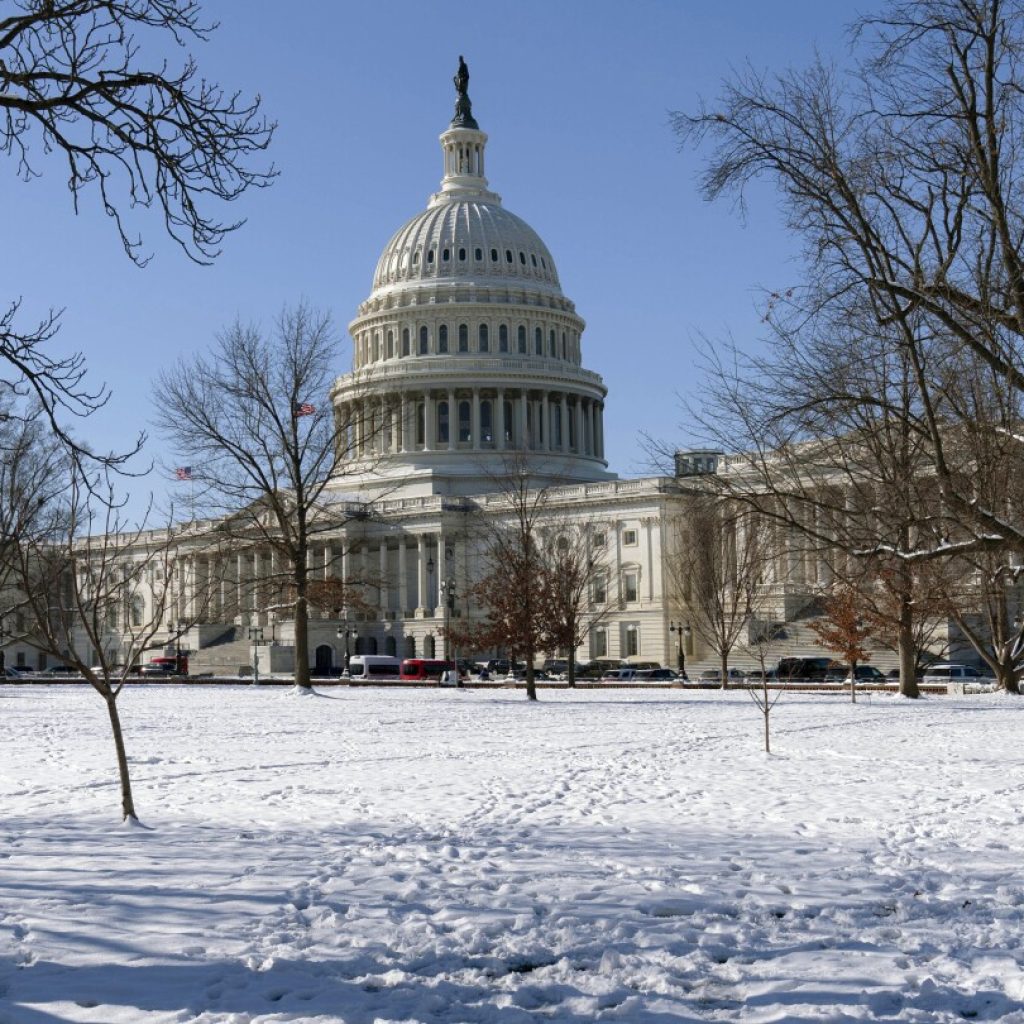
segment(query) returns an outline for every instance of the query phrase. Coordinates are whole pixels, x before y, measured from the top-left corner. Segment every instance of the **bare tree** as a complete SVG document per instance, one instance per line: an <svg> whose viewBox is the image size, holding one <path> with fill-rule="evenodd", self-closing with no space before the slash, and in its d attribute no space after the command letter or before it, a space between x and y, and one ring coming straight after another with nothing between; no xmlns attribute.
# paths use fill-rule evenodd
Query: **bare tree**
<svg viewBox="0 0 1024 1024"><path fill-rule="evenodd" d="M170 529L152 532L139 527L126 532L109 478L84 479L81 465L34 422L25 426L21 451L7 461L2 480L6 527L16 539L3 545L0 567L6 586L17 595L15 621L23 625L16 638L78 670L105 702L115 747L122 817L137 820L122 726L117 703L129 674L143 653L156 647L173 602L172 568L180 538ZM182 619L176 629L186 629L191 622Z"/></svg>
<svg viewBox="0 0 1024 1024"><path fill-rule="evenodd" d="M778 186L791 227L805 240L804 282L774 293L765 318L796 340L848 339L851 330L877 340L907 368L910 391L905 424L924 460L916 474L930 478L933 515L914 514L914 525L872 548L906 564L962 551L1001 550L1024 542L1024 521L979 494L972 465L952 439L967 421L949 386L966 371L989 370L988 392L1002 420L994 426L1016 440L1017 451L1004 453L1018 469L1023 465L1020 401L1024 383L1020 358L1024 332L1024 249L1019 242L1024 213L1020 190L1024 125L1024 15L1016 0L898 0L855 26L854 39L861 49L851 74L822 64L770 78L748 70L732 77L718 106L675 118L681 140L715 145L702 186L709 199L731 192L743 201L746 185L762 176ZM901 648L901 689L911 692L910 593L905 591ZM901 412L885 389L863 399L866 407Z"/></svg>
<svg viewBox="0 0 1024 1024"><path fill-rule="evenodd" d="M768 681L767 659L775 644L785 636L785 628L782 623L770 621L752 622L748 638L742 645L745 650L757 660L760 668L758 681L760 686L748 679L746 691L760 711L763 719L765 752L770 754L770 718L776 704L784 691L780 685L773 690L769 690Z"/></svg>
<svg viewBox="0 0 1024 1024"><path fill-rule="evenodd" d="M41 173L47 153L60 156L75 209L90 192L95 193L104 212L113 220L127 255L140 266L149 260L125 214L142 208L157 207L166 231L194 261L212 262L225 236L243 223L219 221L209 203L235 200L250 188L270 184L275 171L252 168L251 158L269 145L274 128L260 115L260 100L246 101L202 76L192 56L185 56L176 70L165 49L205 41L215 26L204 22L195 0L16 0L0 18L0 152L14 159L20 177L27 181ZM19 301L13 300L0 320L0 378L41 410L52 431L76 457L119 467L138 450L141 439L125 453L102 456L79 442L63 418L86 415L106 403L108 390L86 384L83 355L52 356L50 346L59 327L60 312L51 309L35 326L18 325Z"/></svg>
<svg viewBox="0 0 1024 1024"><path fill-rule="evenodd" d="M729 659L749 628L758 603L759 592L773 558L763 520L741 504L713 493L692 495L676 522L675 549L669 564L670 579L681 604L686 606L692 631L719 657L722 689L728 688Z"/></svg>
<svg viewBox="0 0 1024 1024"><path fill-rule="evenodd" d="M160 428L182 460L190 464L195 506L204 517L220 519L218 530L224 540L274 550L281 560L280 573L268 583L276 601L288 601L294 609L296 686L310 688L308 630L309 556L313 540L338 530L351 516L343 505L332 505L325 490L349 453L351 424L329 404L313 404L312 398L326 393L334 375L336 342L330 317L301 304L281 311L272 333L237 323L220 335L212 354L201 354L159 374L155 387Z"/></svg>
<svg viewBox="0 0 1024 1024"><path fill-rule="evenodd" d="M569 687L574 688L576 679L576 652L596 626L609 617L609 604L597 605L594 600L594 589L598 578L607 572L605 560L593 545L593 533L590 524L558 516L554 524L547 523L543 545L542 573L537 582L547 633L546 644L553 650L565 650L568 656L567 679Z"/></svg>

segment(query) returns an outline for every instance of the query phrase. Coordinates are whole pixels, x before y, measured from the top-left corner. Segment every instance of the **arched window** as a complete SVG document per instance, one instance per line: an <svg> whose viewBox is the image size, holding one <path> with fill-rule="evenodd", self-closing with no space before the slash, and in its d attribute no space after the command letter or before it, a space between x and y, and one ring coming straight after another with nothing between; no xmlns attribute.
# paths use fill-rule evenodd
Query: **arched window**
<svg viewBox="0 0 1024 1024"><path fill-rule="evenodd" d="M532 265L535 269L538 266L537 259L536 255L531 253L531 257Z"/></svg>
<svg viewBox="0 0 1024 1024"><path fill-rule="evenodd" d="M480 262L483 258L483 251L481 247L477 247L474 252L475 260Z"/></svg>
<svg viewBox="0 0 1024 1024"><path fill-rule="evenodd" d="M510 249L505 251L505 256L507 264L513 264L513 254Z"/></svg>
<svg viewBox="0 0 1024 1024"><path fill-rule="evenodd" d="M428 328L425 326L421 326L419 334L419 354L424 355L428 354L429 348L429 339Z"/></svg>
<svg viewBox="0 0 1024 1024"><path fill-rule="evenodd" d="M527 350L527 340L526 327L523 325L519 325L517 333L518 351L521 354L525 354Z"/></svg>
<svg viewBox="0 0 1024 1024"><path fill-rule="evenodd" d="M557 354L556 341L556 333L554 329L551 329L549 335L549 354L551 358L555 358Z"/></svg>
<svg viewBox="0 0 1024 1024"><path fill-rule="evenodd" d="M415 638L411 636L406 636L403 641L403 656L406 658L414 658L416 655Z"/></svg>
<svg viewBox="0 0 1024 1024"><path fill-rule="evenodd" d="M380 357L380 337L378 333L373 336L372 347L372 357L373 361L378 361Z"/></svg>
<svg viewBox="0 0 1024 1024"><path fill-rule="evenodd" d="M509 337L508 326L504 324L499 326L499 348L500 352L509 352Z"/></svg>
<svg viewBox="0 0 1024 1024"><path fill-rule="evenodd" d="M450 251L448 248L444 248L442 254L442 260L447 263L450 259Z"/></svg>
<svg viewBox="0 0 1024 1024"><path fill-rule="evenodd" d="M431 635L427 635L424 640L424 655L427 659L431 659L435 658L435 638Z"/></svg>
<svg viewBox="0 0 1024 1024"><path fill-rule="evenodd" d="M437 439L438 443L448 444L449 439L449 403L446 401L441 401L437 403Z"/></svg>
<svg viewBox="0 0 1024 1024"><path fill-rule="evenodd" d="M484 323L479 325L478 332L478 350L481 352L489 352L489 344L488 325Z"/></svg>
<svg viewBox="0 0 1024 1024"><path fill-rule="evenodd" d="M430 249L427 254L427 264L434 264L434 250Z"/></svg>
<svg viewBox="0 0 1024 1024"><path fill-rule="evenodd" d="M385 652L386 656L397 657L397 644L395 636L388 635L385 640Z"/></svg>
<svg viewBox="0 0 1024 1024"><path fill-rule="evenodd" d="M130 615L131 619L131 625L134 627L140 627L143 625L144 603L142 596L137 595L132 598Z"/></svg>
<svg viewBox="0 0 1024 1024"><path fill-rule="evenodd" d="M495 247L490 250L490 257L492 262L498 262L498 251Z"/></svg>
<svg viewBox="0 0 1024 1024"><path fill-rule="evenodd" d="M402 356L410 356L410 332L408 328L403 328L402 335Z"/></svg>
<svg viewBox="0 0 1024 1024"><path fill-rule="evenodd" d="M464 400L458 403L458 440L461 442L468 442L472 439L471 424L471 402Z"/></svg>
<svg viewBox="0 0 1024 1024"><path fill-rule="evenodd" d="M490 399L481 400L480 407L480 421L481 443L484 447L493 447L494 445L492 418L492 403Z"/></svg>
<svg viewBox="0 0 1024 1024"><path fill-rule="evenodd" d="M505 435L504 439L506 447L514 447L514 431L513 404L511 400L505 400L503 404L504 431Z"/></svg>
<svg viewBox="0 0 1024 1024"><path fill-rule="evenodd" d="M458 351L464 353L469 351L468 334L468 325L464 324L459 324L459 330Z"/></svg>
<svg viewBox="0 0 1024 1024"><path fill-rule="evenodd" d="M438 353L448 353L448 325L441 325L438 330Z"/></svg>
<svg viewBox="0 0 1024 1024"><path fill-rule="evenodd" d="M394 335L393 331L389 330L386 336L386 357L389 359L393 358L394 354Z"/></svg>
<svg viewBox="0 0 1024 1024"><path fill-rule="evenodd" d="M458 256L459 260L464 262L466 259L466 249L460 247L458 252Z"/></svg>
<svg viewBox="0 0 1024 1024"><path fill-rule="evenodd" d="M416 406L415 423L415 442L418 447L423 448L425 444L425 402L418 402Z"/></svg>
<svg viewBox="0 0 1024 1024"><path fill-rule="evenodd" d="M567 352L567 341L566 334L563 330L561 337L561 356L563 360L568 359Z"/></svg>
<svg viewBox="0 0 1024 1024"><path fill-rule="evenodd" d="M418 250L413 254L412 261L413 266L419 265L420 254Z"/></svg>
<svg viewBox="0 0 1024 1024"><path fill-rule="evenodd" d="M526 258L524 252L520 251L519 254L519 258L521 265L526 266Z"/></svg>
<svg viewBox="0 0 1024 1024"><path fill-rule="evenodd" d="M535 353L538 357L543 355L543 337L541 328L537 327L535 330Z"/></svg>

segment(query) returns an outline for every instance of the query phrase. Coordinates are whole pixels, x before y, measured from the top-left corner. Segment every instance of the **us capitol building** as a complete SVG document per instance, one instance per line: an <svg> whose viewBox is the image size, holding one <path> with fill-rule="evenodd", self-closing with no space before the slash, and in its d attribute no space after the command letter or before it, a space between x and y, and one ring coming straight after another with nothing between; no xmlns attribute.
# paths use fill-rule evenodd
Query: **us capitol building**
<svg viewBox="0 0 1024 1024"><path fill-rule="evenodd" d="M350 323L354 365L330 390L343 456L325 499L334 507L361 511L340 517L337 530L319 536L310 559L312 577L354 597L341 608L310 607L310 655L319 673L340 668L347 653L440 657L446 618L475 615L469 587L481 577L480 522L508 516L508 499L499 482L515 467L533 489L544 488L543 514L552 525L572 523L586 532L597 570L590 593L597 620L576 658L636 659L673 667L686 655L690 669L718 664L683 625L689 613L672 583L671 560L689 477L718 470L716 452L679 453L676 476L622 480L609 471L605 457L604 413L607 388L599 375L584 366L583 320L562 290L554 257L535 230L504 206L485 175L487 137L474 119L468 94L468 71L460 58L455 117L440 137L444 176L425 208L396 231L378 259L371 291ZM191 624L179 643L191 654L191 673L235 674L252 668L254 630L263 636L259 671L291 670L294 632L288 600L268 594L259 582L278 571L273 551L210 552L183 534L173 572L170 637L177 621ZM20 664L34 654L11 649ZM506 652L459 652L485 658Z"/></svg>

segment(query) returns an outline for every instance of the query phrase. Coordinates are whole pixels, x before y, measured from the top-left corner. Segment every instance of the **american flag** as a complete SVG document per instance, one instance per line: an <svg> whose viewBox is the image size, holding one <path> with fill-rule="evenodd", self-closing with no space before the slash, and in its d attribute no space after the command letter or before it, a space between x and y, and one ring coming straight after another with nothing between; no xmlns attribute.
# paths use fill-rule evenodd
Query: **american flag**
<svg viewBox="0 0 1024 1024"><path fill-rule="evenodd" d="M309 403L295 403L293 410L295 417L301 417L311 415L315 413L315 406Z"/></svg>
<svg viewBox="0 0 1024 1024"><path fill-rule="evenodd" d="M191 466L184 466L175 468L175 476L178 481L191 481L193 476Z"/></svg>

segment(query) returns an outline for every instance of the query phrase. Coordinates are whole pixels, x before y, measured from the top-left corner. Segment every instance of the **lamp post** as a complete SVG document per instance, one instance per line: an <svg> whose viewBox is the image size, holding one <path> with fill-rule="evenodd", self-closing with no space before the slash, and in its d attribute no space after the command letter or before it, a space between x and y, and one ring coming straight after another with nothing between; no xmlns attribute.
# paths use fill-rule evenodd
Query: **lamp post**
<svg viewBox="0 0 1024 1024"><path fill-rule="evenodd" d="M254 685L259 684L259 646L263 639L263 628L257 626L248 628L248 635L253 651L253 679Z"/></svg>
<svg viewBox="0 0 1024 1024"><path fill-rule="evenodd" d="M685 651L684 640L688 643L691 633L691 628L689 623L680 623L672 622L670 625L670 632L677 635L677 665L680 676L685 678Z"/></svg>
<svg viewBox="0 0 1024 1024"><path fill-rule="evenodd" d="M346 619L342 624L339 624L336 633L338 640L343 642L344 646L343 676L349 676L350 666L350 638L355 639L358 637L358 631L350 627Z"/></svg>
<svg viewBox="0 0 1024 1024"><path fill-rule="evenodd" d="M6 643L9 635L4 620L0 620L0 672L6 672Z"/></svg>

